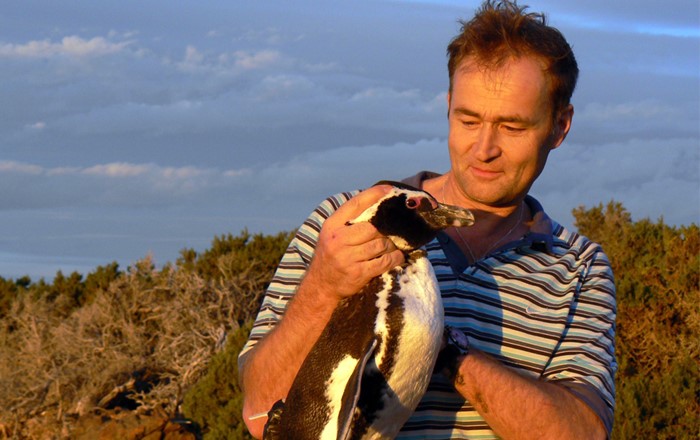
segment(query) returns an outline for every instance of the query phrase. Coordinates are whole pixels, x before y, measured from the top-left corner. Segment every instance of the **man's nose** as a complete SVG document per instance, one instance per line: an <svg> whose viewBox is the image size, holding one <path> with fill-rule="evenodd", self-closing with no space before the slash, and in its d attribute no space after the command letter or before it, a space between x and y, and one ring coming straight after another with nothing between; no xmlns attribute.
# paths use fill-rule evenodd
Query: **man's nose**
<svg viewBox="0 0 700 440"><path fill-rule="evenodd" d="M475 157L479 160L485 162L492 160L500 155L501 150L498 146L498 137L495 128L489 124L485 124L480 129L476 140L473 147Z"/></svg>

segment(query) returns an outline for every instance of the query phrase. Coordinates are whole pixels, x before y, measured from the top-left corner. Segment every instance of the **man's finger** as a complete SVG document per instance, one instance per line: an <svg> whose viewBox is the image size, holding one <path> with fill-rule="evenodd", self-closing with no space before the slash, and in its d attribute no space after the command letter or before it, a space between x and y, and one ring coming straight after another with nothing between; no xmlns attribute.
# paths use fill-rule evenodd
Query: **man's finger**
<svg viewBox="0 0 700 440"><path fill-rule="evenodd" d="M389 270L401 264L405 261L405 257L401 251L396 250L391 252L382 254L382 255L374 259L368 261L364 263L364 269L367 276L370 277L376 276Z"/></svg>
<svg viewBox="0 0 700 440"><path fill-rule="evenodd" d="M379 234L372 226L374 233L370 240L366 241L359 251L358 260L363 261L371 260L393 251L397 249L391 240Z"/></svg>

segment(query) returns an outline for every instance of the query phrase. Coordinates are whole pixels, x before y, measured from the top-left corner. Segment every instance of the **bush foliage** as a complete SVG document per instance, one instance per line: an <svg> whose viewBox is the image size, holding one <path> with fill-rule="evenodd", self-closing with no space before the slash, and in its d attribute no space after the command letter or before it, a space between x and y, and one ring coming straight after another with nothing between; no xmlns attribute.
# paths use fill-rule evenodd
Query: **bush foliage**
<svg viewBox="0 0 700 440"><path fill-rule="evenodd" d="M52 282L0 278L0 402L0 438L68 438L81 417L118 407L145 411L156 408L178 418L186 417L198 425L204 439L250 439L241 420L241 394L237 379L237 355L244 344L263 293L293 233L266 236L242 231L237 237L230 234L214 238L209 249L201 253L185 248L176 262L158 270L147 257L123 271L114 263L99 267L87 275L58 273ZM574 210L578 231L603 245L612 262L618 294L617 349L617 405L613 439L660 438L694 438L700 430L700 233L697 225L674 227L644 219L634 222L619 202Z"/></svg>
<svg viewBox="0 0 700 440"><path fill-rule="evenodd" d="M206 436L207 440L253 439L248 433L242 418L243 402L241 389L237 380L231 379L238 377L238 367L237 362L238 354L247 340L252 324L252 320L237 330L228 340L224 350L216 354L212 358L206 373L192 388L184 397L183 408L185 414L200 425L206 427Z"/></svg>
<svg viewBox="0 0 700 440"><path fill-rule="evenodd" d="M656 439L695 438L700 431L700 230L696 224L677 228L668 226L661 221L654 223L646 219L632 223L629 213L619 203L611 202L603 209L603 204L588 210L581 208L575 210L576 226L582 234L602 244L611 261L616 282L618 309L616 341L616 352L619 368L616 379L617 391L614 437L621 439L652 438Z"/></svg>
<svg viewBox="0 0 700 440"><path fill-rule="evenodd" d="M59 272L52 283L0 280L0 438L70 438L77 419L113 407L138 408L145 413L156 408L178 417L184 394L205 374L214 354L220 351L229 335L239 341L241 323L251 322L274 269L291 238L290 232L273 236L251 235L244 230L238 237L229 235L215 238L211 249L200 255L185 249L176 264L156 270L149 257L122 272L116 263L98 268L84 279L76 272L67 277Z"/></svg>

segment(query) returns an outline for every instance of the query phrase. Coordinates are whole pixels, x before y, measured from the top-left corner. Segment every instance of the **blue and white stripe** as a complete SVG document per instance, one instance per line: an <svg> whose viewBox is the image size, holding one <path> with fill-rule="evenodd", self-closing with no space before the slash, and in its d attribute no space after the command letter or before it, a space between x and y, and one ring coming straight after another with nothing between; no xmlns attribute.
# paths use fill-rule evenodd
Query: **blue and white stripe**
<svg viewBox="0 0 700 440"><path fill-rule="evenodd" d="M451 239L444 233L425 246L440 285L445 313L445 324L466 331L471 345L527 375L557 382L566 387L588 404L601 418L610 432L614 405L614 377L616 366L614 354L614 338L616 307L614 282L609 262L599 245L558 225L547 218L538 202L528 196L527 200L536 221L529 234L517 241L506 244L472 265L466 264ZM294 294L311 260L322 224L339 206L357 192L339 194L326 199L305 221L288 248L269 287L249 339L241 354L245 354L281 319L287 304ZM436 439L453 438L486 439L498 438L471 405L458 395L442 375L433 375L426 394L398 437L402 439Z"/></svg>

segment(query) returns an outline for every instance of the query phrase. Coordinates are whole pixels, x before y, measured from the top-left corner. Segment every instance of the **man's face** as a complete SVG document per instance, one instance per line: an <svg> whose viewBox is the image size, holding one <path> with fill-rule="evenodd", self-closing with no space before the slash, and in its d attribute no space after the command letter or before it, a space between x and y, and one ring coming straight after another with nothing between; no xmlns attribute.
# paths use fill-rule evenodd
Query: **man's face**
<svg viewBox="0 0 700 440"><path fill-rule="evenodd" d="M449 134L448 143L453 174L459 184L463 195L478 205L503 206L519 201L527 192L544 167L549 152L560 145L568 132L573 114L571 106L553 119L548 84L540 63L535 59L523 57L510 60L503 67L493 71L484 71L467 58L454 73L452 90L448 97Z"/></svg>

